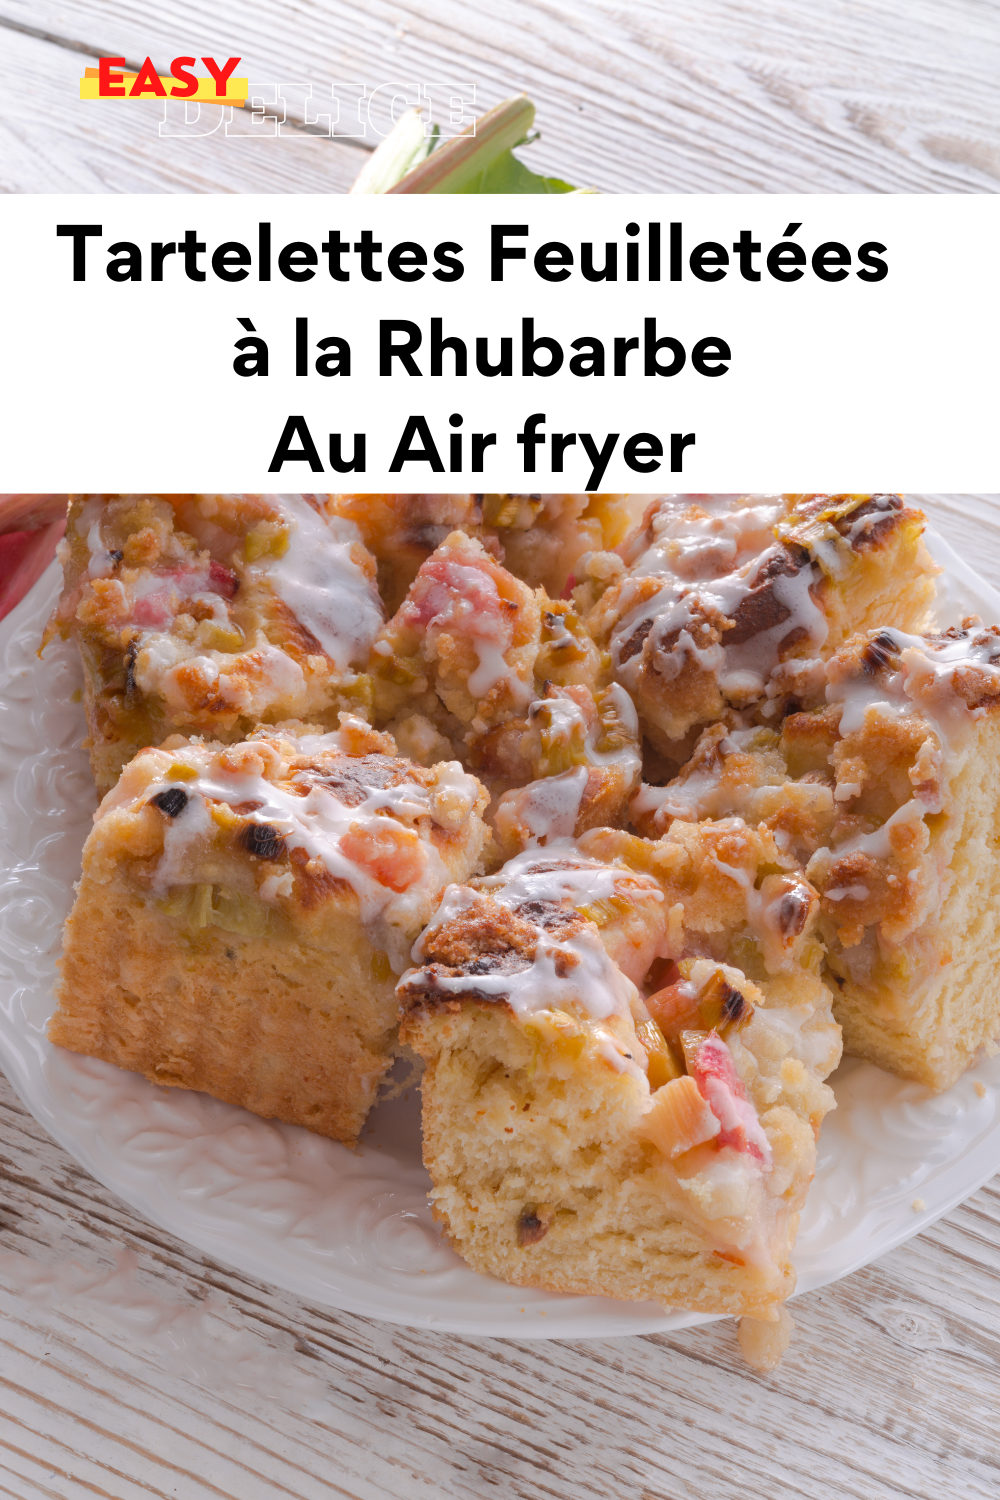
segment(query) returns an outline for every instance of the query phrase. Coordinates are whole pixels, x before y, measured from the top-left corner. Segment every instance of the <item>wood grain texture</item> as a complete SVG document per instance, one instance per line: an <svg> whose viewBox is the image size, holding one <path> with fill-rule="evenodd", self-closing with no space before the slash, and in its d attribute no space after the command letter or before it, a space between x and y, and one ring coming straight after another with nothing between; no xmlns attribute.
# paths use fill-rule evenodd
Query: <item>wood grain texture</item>
<svg viewBox="0 0 1000 1500"><path fill-rule="evenodd" d="M309 1306L208 1260L142 1221L53 1145L0 1079L0 1495L234 1497L462 1497L654 1500L732 1500L750 1493L776 1500L956 1496L988 1500L1000 1487L1000 1454L995 1421L1000 1382L1000 1189L993 1183L926 1234L864 1271L794 1304L798 1336L777 1375L761 1377L741 1364L731 1322L672 1335L574 1343L507 1342L407 1330ZM151 1297L147 1313L124 1316L95 1297L60 1293L48 1307L29 1291L21 1257L64 1272L70 1260L96 1278L122 1244L137 1257L136 1287ZM197 1309L207 1298L216 1333L190 1350L175 1328L176 1353L152 1331L166 1308ZM242 1360L212 1368L205 1352L228 1341Z"/></svg>
<svg viewBox="0 0 1000 1500"><path fill-rule="evenodd" d="M200 142L164 142L154 133L158 106L80 104L72 80L101 53L138 61L149 53L161 69L179 52L240 55L252 82L310 82L327 97L330 82L422 84L445 93L475 85L479 109L524 88L537 103L542 138L530 154L537 167L607 191L996 191L1000 176L1000 28L996 0L831 0L821 7L804 0L773 4L758 0L641 0L628 6L582 0L374 0L302 0L287 12L258 0L167 0L153 12L143 0L1 0L0 29L7 27L2 183L20 192L82 189L245 190L250 186L340 191L354 173L355 150L304 134L291 141L226 140L219 133ZM33 79L52 78L46 99L18 79L16 66L31 53Z"/></svg>
<svg viewBox="0 0 1000 1500"><path fill-rule="evenodd" d="M348 145L306 138L305 143L296 138L265 140L227 140L219 136L162 139L157 132L163 108L153 101L140 101L117 108L94 107L73 98L82 71L94 58L0 25L4 101L0 116L0 190L8 192L347 192L368 153Z"/></svg>
<svg viewBox="0 0 1000 1500"><path fill-rule="evenodd" d="M994 1497L1000 1490L1000 1183L995 1181L926 1233L866 1270L794 1304L798 1338L775 1376L759 1376L741 1364L731 1323L671 1335L578 1343L501 1342L414 1331L313 1307L215 1264L144 1222L54 1145L0 1079L0 1497L182 1497L477 1500L495 1494L533 1500L743 1500L884 1500ZM241 54L252 79L267 83L402 82L475 97L479 110L524 87L536 102L542 136L529 155L534 167L609 191L996 191L1000 177L1000 12L993 0L783 0L644 0L630 5L489 0L298 0L293 8L251 0L166 0L154 12L141 0L0 0L3 102L0 112L0 189L7 191L345 192L364 157L362 148L310 135L293 100L285 139L160 138L158 105L83 106L75 80L101 54L164 64L177 53ZM959 506L953 523L975 549L977 510ZM122 1247L135 1261L107 1280Z"/></svg>
<svg viewBox="0 0 1000 1500"><path fill-rule="evenodd" d="M141 1220L53 1144L0 1078L0 1496L213 1497L439 1497L468 1500L499 1492L527 1500L742 1500L748 1493L781 1500L936 1500L944 1494L988 1500L1000 1485L995 1413L1000 1394L1000 1183L995 1181L930 1231L866 1270L792 1304L799 1334L778 1373L762 1377L743 1366L730 1322L680 1333L616 1340L544 1343L467 1338L393 1326L312 1306L214 1262ZM927 508L968 555L993 534L1000 496L928 497ZM109 1275L123 1250L134 1262Z"/></svg>

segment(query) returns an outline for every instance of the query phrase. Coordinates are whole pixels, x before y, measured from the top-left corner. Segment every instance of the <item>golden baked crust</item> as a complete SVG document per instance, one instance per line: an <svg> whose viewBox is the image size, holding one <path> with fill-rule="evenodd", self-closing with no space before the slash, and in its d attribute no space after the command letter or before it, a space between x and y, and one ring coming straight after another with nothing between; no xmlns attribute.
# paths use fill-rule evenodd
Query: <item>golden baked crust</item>
<svg viewBox="0 0 1000 1500"><path fill-rule="evenodd" d="M299 717L335 730L340 709L370 713L371 683L354 669L362 666L384 615L374 584L375 565L351 523L335 516L327 496L207 495L80 495L71 497L66 536L60 547L65 583L47 632L75 636L83 659L91 760L99 790L106 791L140 748L163 741L171 732L202 732L227 742L242 739L258 723Z"/></svg>
<svg viewBox="0 0 1000 1500"><path fill-rule="evenodd" d="M499 563L477 538L453 532L420 567L406 597L373 646L370 663L376 722L387 727L411 757L423 763L451 752L479 776L493 797L488 815L500 857L599 825L623 823L627 801L640 776L639 725L630 697L616 683L597 689L603 662L573 606L529 588Z"/></svg>
<svg viewBox="0 0 1000 1500"><path fill-rule="evenodd" d="M782 856L802 871L821 896L819 931L827 950L826 970L848 1050L937 1089L947 1088L1000 1033L1000 947L991 915L1000 881L1000 784L997 771L1000 740L1000 627L983 628L972 619L941 634L918 638L891 626L854 636L824 666L825 687L816 706L786 715L779 728L715 726L703 734L691 762L665 787L642 787L632 800L632 819L650 836L700 823L704 830L740 821L775 840Z"/></svg>
<svg viewBox="0 0 1000 1500"><path fill-rule="evenodd" d="M840 1057L826 989L801 965L818 902L809 901L786 954L774 960L769 993L738 970L705 956L669 963L671 982L643 1001L635 984L688 941L657 875L679 863L669 854L659 863L640 839L597 829L577 845L557 846L550 859L528 850L475 888L452 888L416 949L422 964L401 979L402 1036L424 1059L424 1156L434 1184L434 1210L455 1248L475 1267L521 1285L768 1318L795 1284L789 1254L815 1158L815 1133L833 1097L821 1080Z"/></svg>
<svg viewBox="0 0 1000 1500"><path fill-rule="evenodd" d="M560 688L548 682L543 697L532 702L524 719L512 720L497 733L475 746L471 763L497 799L489 812L498 846L506 858L532 846L543 847L555 839L577 836L594 827L620 825L625 819L627 802L641 775L638 723L629 697L616 683L594 695L585 685Z"/></svg>
<svg viewBox="0 0 1000 1500"><path fill-rule="evenodd" d="M188 1087L349 1142L355 1139L397 1046L394 981L446 883L476 870L485 839L485 791L454 763L426 769L399 758L392 739L347 716L338 734L265 731L231 747L173 736L163 747L141 751L103 803L84 851L82 880L66 930L59 1003L48 1033L56 1043L143 1073L156 1083Z"/></svg>
<svg viewBox="0 0 1000 1500"><path fill-rule="evenodd" d="M389 615L396 613L421 566L451 532L458 530L478 539L497 561L532 589L541 588L559 598L582 556L590 552L618 546L635 520L635 498L623 495L557 494L343 494L334 496L337 513L357 524L366 545L378 562L378 584Z"/></svg>
<svg viewBox="0 0 1000 1500"><path fill-rule="evenodd" d="M771 1319L795 1281L789 1258L841 1043L830 1000L852 1051L942 1088L1000 1031L999 945L990 918L1000 881L1000 627L917 638L934 588L919 515L894 495L660 496L627 536L636 497L541 495L76 497L64 554L67 586L51 628L74 633L84 654L95 776L110 787L87 848L51 1036L62 1044L352 1142L402 1036L424 1059L424 1144L439 1220L468 1263L515 1283ZM319 536L333 583L282 562L296 537ZM338 605L323 618L309 580Z"/></svg>
<svg viewBox="0 0 1000 1500"><path fill-rule="evenodd" d="M922 544L923 516L888 495L797 495L725 497L667 497L651 504L641 527L614 554L588 560L588 578L573 595L598 646L609 651L615 677L633 695L644 732L654 746L683 763L690 751L692 730L763 700L772 672L784 662L829 655L853 631L889 622L911 631L922 626L933 591L930 579L935 569Z"/></svg>
<svg viewBox="0 0 1000 1500"><path fill-rule="evenodd" d="M493 728L522 713L534 696L534 666L540 643L542 594L533 591L502 567L478 540L458 531L451 533L421 567L401 606L380 632L371 650L370 667L374 683L376 723L393 727L416 713L423 716L451 741L456 752Z"/></svg>

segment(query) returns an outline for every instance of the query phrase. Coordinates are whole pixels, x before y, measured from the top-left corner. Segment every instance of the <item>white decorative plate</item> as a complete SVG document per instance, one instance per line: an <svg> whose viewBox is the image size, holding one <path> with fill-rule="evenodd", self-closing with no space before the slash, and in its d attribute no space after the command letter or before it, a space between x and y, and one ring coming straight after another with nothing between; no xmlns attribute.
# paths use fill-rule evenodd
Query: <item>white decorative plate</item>
<svg viewBox="0 0 1000 1500"><path fill-rule="evenodd" d="M425 1198L429 1183L420 1158L419 1103L413 1092L375 1110L357 1153L298 1128L272 1123L204 1095L154 1086L135 1074L53 1047L45 1038L61 932L96 799L85 752L79 748L84 726L74 651L55 643L40 663L36 647L57 587L54 565L0 628L0 1063L38 1121L90 1172L146 1217L221 1261L321 1304L384 1319L474 1335L587 1338L677 1329L706 1319L643 1305L519 1290L470 1270L442 1243ZM856 1061L845 1062L833 1080L839 1107L823 1127L818 1170L803 1219L795 1256L801 1292L829 1283L902 1242L972 1192L1000 1165L999 1058L983 1060L950 1091L938 1097ZM943 619L974 611L1000 621L1000 595L968 568L939 536L931 547L946 568ZM984 554L1000 560L999 511L987 514Z"/></svg>

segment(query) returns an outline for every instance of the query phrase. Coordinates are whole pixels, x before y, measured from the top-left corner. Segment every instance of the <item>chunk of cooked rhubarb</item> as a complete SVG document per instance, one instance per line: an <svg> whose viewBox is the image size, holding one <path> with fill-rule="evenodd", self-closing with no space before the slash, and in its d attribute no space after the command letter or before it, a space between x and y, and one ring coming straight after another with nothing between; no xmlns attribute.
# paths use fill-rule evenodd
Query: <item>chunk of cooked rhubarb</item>
<svg viewBox="0 0 1000 1500"><path fill-rule="evenodd" d="M718 1141L720 1146L731 1146L756 1158L766 1167L770 1167L772 1159L771 1147L754 1108L736 1071L732 1055L727 1045L718 1034L712 1032L700 1043L689 1066L689 1070L698 1089L721 1125Z"/></svg>
<svg viewBox="0 0 1000 1500"><path fill-rule="evenodd" d="M672 1159L719 1136L722 1127L692 1076L682 1076L664 1084L654 1095L651 1108L642 1121L641 1134L652 1142L665 1157Z"/></svg>

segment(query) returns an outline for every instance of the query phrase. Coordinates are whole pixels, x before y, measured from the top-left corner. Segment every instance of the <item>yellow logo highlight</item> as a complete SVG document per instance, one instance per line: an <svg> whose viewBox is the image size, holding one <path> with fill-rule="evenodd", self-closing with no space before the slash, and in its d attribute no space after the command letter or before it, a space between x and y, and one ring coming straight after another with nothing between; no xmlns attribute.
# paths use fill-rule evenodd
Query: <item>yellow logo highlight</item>
<svg viewBox="0 0 1000 1500"><path fill-rule="evenodd" d="M170 76L159 76L148 56L138 72L125 71L125 60L121 58L101 58L98 67L87 67L79 83L81 100L174 98L188 101L245 106L248 96L249 79L230 76L240 59L232 58L221 68L210 58L201 58L212 76L199 76L189 71L196 61L192 56L173 59Z"/></svg>

